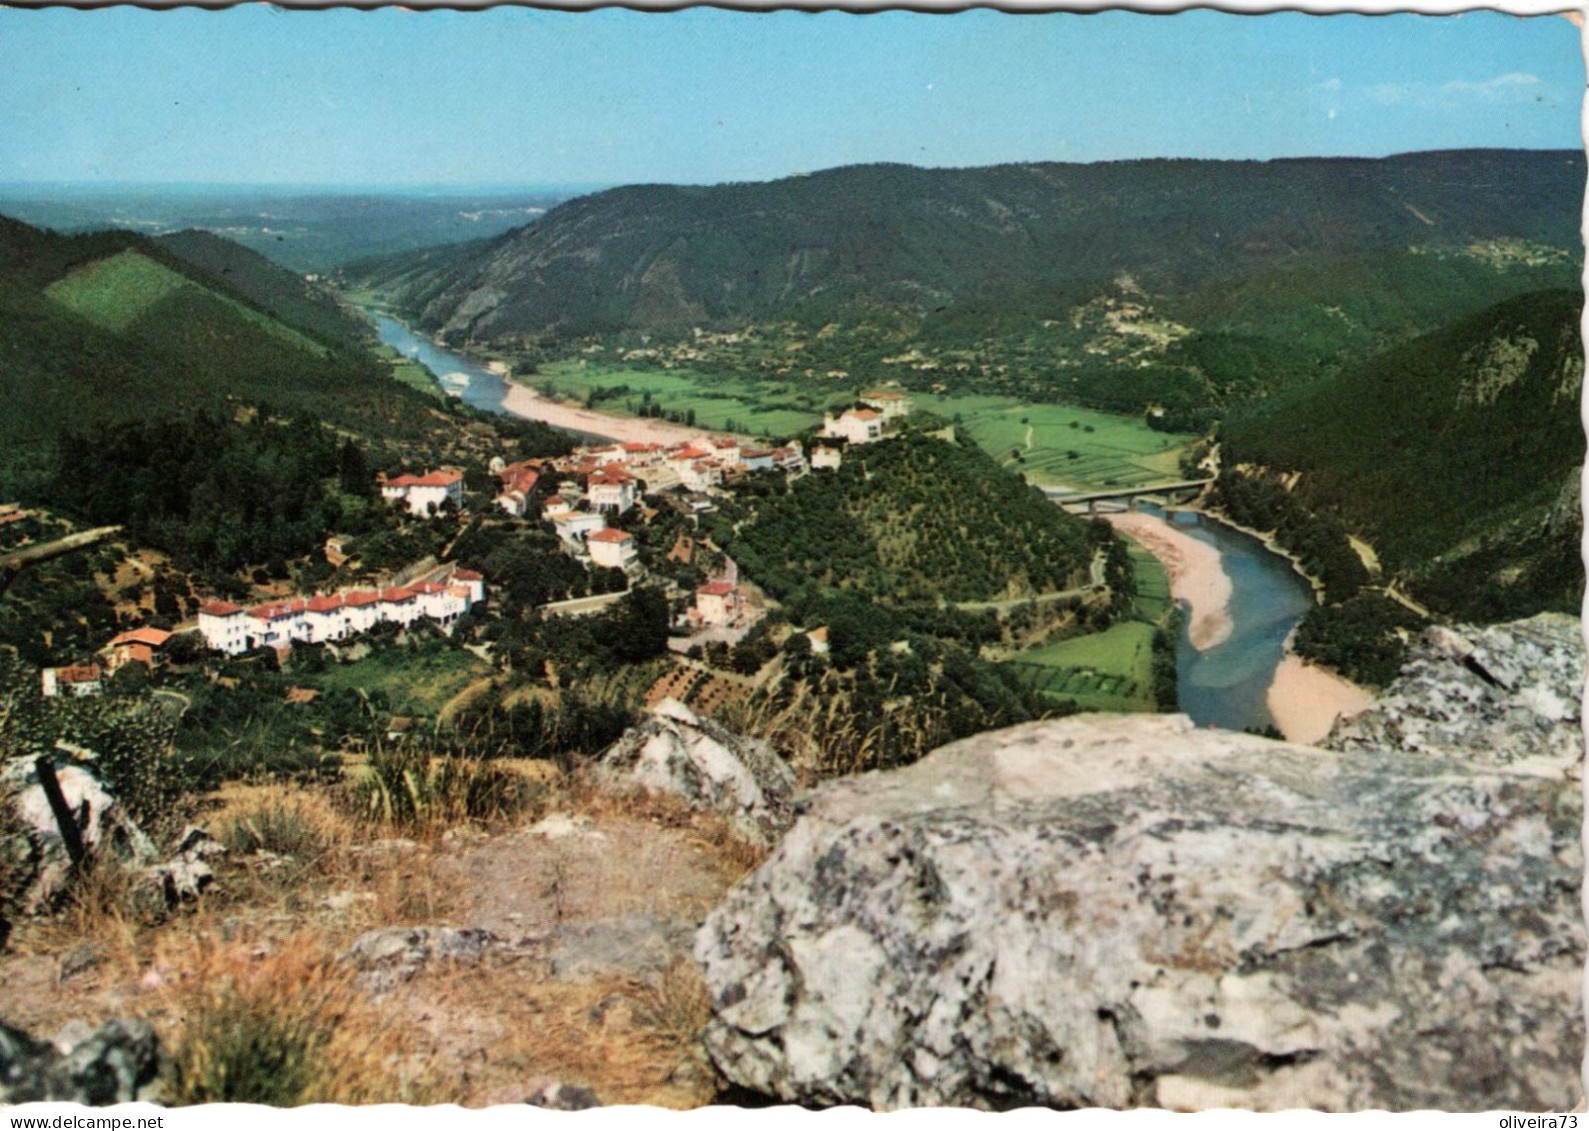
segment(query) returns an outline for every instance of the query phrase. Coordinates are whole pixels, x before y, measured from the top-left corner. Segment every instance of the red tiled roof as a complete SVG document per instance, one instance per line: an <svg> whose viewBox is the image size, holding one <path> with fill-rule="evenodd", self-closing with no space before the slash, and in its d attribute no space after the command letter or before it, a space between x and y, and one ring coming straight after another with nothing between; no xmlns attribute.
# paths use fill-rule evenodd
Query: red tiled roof
<svg viewBox="0 0 1589 1131"><path fill-rule="evenodd" d="M746 460L771 457L774 453L769 450L750 449L742 451L742 458Z"/></svg>
<svg viewBox="0 0 1589 1131"><path fill-rule="evenodd" d="M734 592L735 586L727 581L717 580L705 584L696 591L699 596L727 596Z"/></svg>
<svg viewBox="0 0 1589 1131"><path fill-rule="evenodd" d="M675 454L672 458L684 460L694 460L702 458L711 454L706 450L690 446Z"/></svg>
<svg viewBox="0 0 1589 1131"><path fill-rule="evenodd" d="M376 603L380 600L380 596L377 592L369 590L359 590L345 594L344 599L346 605L353 607L361 607Z"/></svg>
<svg viewBox="0 0 1589 1131"><path fill-rule="evenodd" d="M56 678L59 683L66 683L91 682L102 678L102 669L96 664L62 666L56 669Z"/></svg>
<svg viewBox="0 0 1589 1131"><path fill-rule="evenodd" d="M453 576L455 580L473 581L484 580L484 576L480 573L475 571L463 568L459 568L454 571Z"/></svg>
<svg viewBox="0 0 1589 1131"><path fill-rule="evenodd" d="M244 611L240 606L224 601L217 600L205 603L201 606L199 611L203 614L220 617L227 617L235 615Z"/></svg>
<svg viewBox="0 0 1589 1131"><path fill-rule="evenodd" d="M857 418L863 420L869 420L874 419L878 415L875 410L868 408L850 410L851 414Z"/></svg>
<svg viewBox="0 0 1589 1131"><path fill-rule="evenodd" d="M458 471L445 469L427 473L422 476L406 474L385 481L383 485L387 487L444 487L462 481L463 475Z"/></svg>
<svg viewBox="0 0 1589 1131"><path fill-rule="evenodd" d="M425 595L443 592L447 589L444 585L434 582L427 581L418 584L411 587L416 594Z"/></svg>
<svg viewBox="0 0 1589 1131"><path fill-rule="evenodd" d="M626 532L614 529L608 528L593 532L588 536L587 541L622 543L632 540L632 536Z"/></svg>
<svg viewBox="0 0 1589 1131"><path fill-rule="evenodd" d="M140 627L119 634L108 643L112 647L128 644L141 644L156 648L162 647L170 638L172 633L152 627Z"/></svg>
<svg viewBox="0 0 1589 1131"><path fill-rule="evenodd" d="M381 602L386 603L400 603L414 599L416 595L413 590L405 587L394 587L382 590L379 595Z"/></svg>
<svg viewBox="0 0 1589 1131"><path fill-rule="evenodd" d="M638 442L627 442L622 445L624 450L629 453L646 453L658 450L660 446L652 443Z"/></svg>
<svg viewBox="0 0 1589 1131"><path fill-rule="evenodd" d="M610 466L596 471L591 474L588 481L589 485L609 485L618 486L633 481L635 477L622 467Z"/></svg>
<svg viewBox="0 0 1589 1131"><path fill-rule="evenodd" d="M306 602L298 600L265 603L248 610L248 614L254 618L267 621L290 616L303 611L306 606Z"/></svg>
<svg viewBox="0 0 1589 1131"><path fill-rule="evenodd" d="M319 595L309 600L306 607L308 611L318 613L325 613L337 611L347 603L342 595Z"/></svg>

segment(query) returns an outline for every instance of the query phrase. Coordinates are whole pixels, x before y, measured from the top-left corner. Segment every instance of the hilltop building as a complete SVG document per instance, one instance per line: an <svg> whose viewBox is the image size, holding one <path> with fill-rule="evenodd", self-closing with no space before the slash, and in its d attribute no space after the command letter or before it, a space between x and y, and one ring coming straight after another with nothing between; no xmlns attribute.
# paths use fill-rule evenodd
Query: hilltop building
<svg viewBox="0 0 1589 1131"><path fill-rule="evenodd" d="M451 503L454 508L461 509L464 501L462 472L454 469L440 469L420 476L404 474L391 479L379 478L381 497L388 502L405 504L411 514L422 517L440 511L446 503Z"/></svg>
<svg viewBox="0 0 1589 1131"><path fill-rule="evenodd" d="M822 436L832 438L842 438L853 444L866 444L882 439L883 417L877 410L870 408L849 408L838 414L825 412Z"/></svg>
<svg viewBox="0 0 1589 1131"><path fill-rule="evenodd" d="M884 421L905 416L911 411L912 404L908 396L899 390L889 389L868 390L859 394L858 400L880 414Z"/></svg>

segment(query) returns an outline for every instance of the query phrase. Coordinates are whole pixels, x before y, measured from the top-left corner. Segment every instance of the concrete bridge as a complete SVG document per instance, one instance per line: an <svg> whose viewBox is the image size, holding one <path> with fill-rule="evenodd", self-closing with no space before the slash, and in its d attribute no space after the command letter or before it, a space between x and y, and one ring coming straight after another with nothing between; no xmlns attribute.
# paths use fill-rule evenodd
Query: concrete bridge
<svg viewBox="0 0 1589 1131"><path fill-rule="evenodd" d="M1162 497L1167 504L1188 501L1202 491L1213 479L1172 481L1119 488L1080 492L1048 487L1043 488L1044 494L1051 500L1069 509L1085 503L1087 513L1093 513L1098 502L1122 500L1134 511L1137 499L1147 496Z"/></svg>

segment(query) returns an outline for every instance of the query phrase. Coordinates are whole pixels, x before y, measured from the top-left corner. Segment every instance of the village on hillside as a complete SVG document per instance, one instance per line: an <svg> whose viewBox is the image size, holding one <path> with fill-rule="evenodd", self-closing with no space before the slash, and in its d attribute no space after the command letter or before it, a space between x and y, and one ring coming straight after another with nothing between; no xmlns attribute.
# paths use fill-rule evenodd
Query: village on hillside
<svg viewBox="0 0 1589 1131"><path fill-rule="evenodd" d="M775 477L790 483L811 473L839 469L846 447L878 442L912 411L909 396L893 388L861 392L854 404L826 413L819 433L807 446L797 439L761 448L742 438L701 435L679 443L584 443L565 456L513 460L494 455L485 469L498 487L486 515L471 512L466 493L466 468L450 466L376 476L375 491L394 513L412 520L536 524L554 533L564 554L591 570L616 571L623 580L609 591L545 603L537 610L542 618L587 616L608 610L636 587L656 587L669 599L669 648L687 668L709 647L728 648L743 640L767 612L767 598L717 546L698 540L719 566L718 573L688 592L648 567L636 535L667 509L692 527L747 481ZM382 625L405 631L426 625L446 635L489 601L490 577L457 564L426 558L394 570L374 571L363 583L310 592L282 592L279 584L253 602L213 597L197 604L196 615L171 626L127 622L92 655L73 656L39 671L45 697L99 695L108 679L132 664L153 675L177 656L239 657L264 650L287 662L295 645L348 645ZM356 563L357 547L347 537L331 535L323 547L327 563L340 567ZM698 551L694 540L680 537L667 553L673 561L686 561ZM809 633L812 652L826 651L825 630ZM20 520L25 513L14 507L4 511L4 521Z"/></svg>

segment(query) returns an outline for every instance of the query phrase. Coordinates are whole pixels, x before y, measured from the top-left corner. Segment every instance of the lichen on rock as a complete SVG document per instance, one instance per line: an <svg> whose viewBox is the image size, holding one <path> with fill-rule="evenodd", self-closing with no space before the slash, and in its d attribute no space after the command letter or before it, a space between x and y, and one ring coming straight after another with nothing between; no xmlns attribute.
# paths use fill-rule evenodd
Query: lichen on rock
<svg viewBox="0 0 1589 1131"><path fill-rule="evenodd" d="M1194 727L1182 716L1093 716L1034 723L959 741L902 770L831 782L801 799L801 816L770 858L709 917L695 943L714 1005L705 1043L719 1070L736 1085L790 1102L899 1108L919 1105L1320 1109L1566 1110L1581 1099L1583 923L1580 911L1581 735L1575 704L1556 683L1583 679L1576 624L1528 623L1456 634L1415 659L1391 709L1326 750ZM1521 749L1497 750L1502 720L1528 738Z"/></svg>

